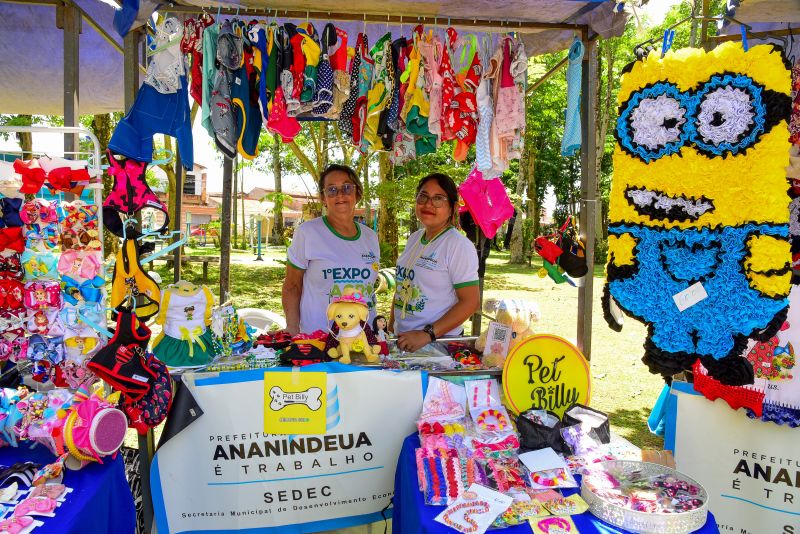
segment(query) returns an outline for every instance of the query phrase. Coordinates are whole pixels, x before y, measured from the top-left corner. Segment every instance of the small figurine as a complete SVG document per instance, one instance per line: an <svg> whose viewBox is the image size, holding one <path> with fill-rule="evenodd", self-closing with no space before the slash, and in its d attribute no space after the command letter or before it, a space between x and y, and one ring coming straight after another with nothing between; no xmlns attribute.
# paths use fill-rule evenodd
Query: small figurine
<svg viewBox="0 0 800 534"><path fill-rule="evenodd" d="M335 322L327 339L325 347L327 354L332 358L337 359L346 364L351 362L350 354L358 352L364 354L368 362L376 362L381 348L367 321L368 306L364 297L360 292L345 291L343 295L334 299L328 306L327 313L329 319Z"/></svg>
<svg viewBox="0 0 800 534"><path fill-rule="evenodd" d="M385 355L389 355L388 344L388 337L386 332L387 324L387 319L382 315L377 315L373 320L372 330L376 337L381 349L379 354Z"/></svg>

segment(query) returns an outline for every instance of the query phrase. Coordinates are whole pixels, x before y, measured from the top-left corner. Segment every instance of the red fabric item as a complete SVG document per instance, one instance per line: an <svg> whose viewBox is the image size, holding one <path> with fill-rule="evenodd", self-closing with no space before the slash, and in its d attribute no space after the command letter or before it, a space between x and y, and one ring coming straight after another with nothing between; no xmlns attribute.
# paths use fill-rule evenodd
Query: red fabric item
<svg viewBox="0 0 800 534"><path fill-rule="evenodd" d="M5 228L0 228L0 251L10 249L22 253L25 249L25 241L22 235L23 227L7 227Z"/></svg>
<svg viewBox="0 0 800 534"><path fill-rule="evenodd" d="M46 173L39 165L38 160L33 159L28 161L16 160L13 165L14 171L21 176L23 185L19 191L25 194L34 194L38 193L44 183L46 177Z"/></svg>
<svg viewBox="0 0 800 534"><path fill-rule="evenodd" d="M722 399L726 402L735 410L742 408L747 408L753 411L757 418L762 417L763 404L765 397L764 393L747 387L739 386L728 386L709 376L704 367L697 360L693 366L694 378L694 389L710 400Z"/></svg>

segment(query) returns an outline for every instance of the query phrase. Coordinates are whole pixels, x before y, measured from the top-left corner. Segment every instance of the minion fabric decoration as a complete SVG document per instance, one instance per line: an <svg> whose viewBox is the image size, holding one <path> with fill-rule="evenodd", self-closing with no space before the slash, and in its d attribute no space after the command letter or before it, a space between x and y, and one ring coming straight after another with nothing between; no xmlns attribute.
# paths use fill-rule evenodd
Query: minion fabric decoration
<svg viewBox="0 0 800 534"><path fill-rule="evenodd" d="M709 52L697 48L669 52L662 59L657 52L626 67L618 96L620 107L615 131L614 174L610 199L609 255L603 301L606 320L615 331L622 328L615 307L649 326L643 361L653 372L668 376L690 367L698 358L713 377L730 386L753 383L752 364L741 356L749 337L767 341L776 334L786 316L790 286L789 198L785 170L789 155L790 72L780 48L762 44L745 51L740 43L730 41ZM677 301L690 286L702 299L680 311Z"/></svg>

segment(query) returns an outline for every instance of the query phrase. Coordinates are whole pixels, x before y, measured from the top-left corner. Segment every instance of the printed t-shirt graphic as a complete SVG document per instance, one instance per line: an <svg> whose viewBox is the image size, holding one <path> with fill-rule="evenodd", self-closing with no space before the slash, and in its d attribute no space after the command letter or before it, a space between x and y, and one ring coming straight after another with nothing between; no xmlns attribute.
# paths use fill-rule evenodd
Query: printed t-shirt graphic
<svg viewBox="0 0 800 534"><path fill-rule="evenodd" d="M337 233L330 225L325 216L303 223L297 228L291 245L287 251L287 260L294 267L305 271L300 308L301 321L300 326L301 331L309 333L317 330L327 331L329 324L326 313L327 307L331 299L342 295L346 287L365 294L371 311L367 322L371 322L375 310L374 287L380 260L377 234L372 230L360 224L356 224L357 232L356 236L349 238Z"/></svg>
<svg viewBox="0 0 800 534"><path fill-rule="evenodd" d="M397 261L396 272L397 291L394 300L396 332L422 329L426 325L440 319L457 301L455 289L479 283L477 254L474 246L466 237L452 227L445 230L429 242L424 240L424 229L416 232L410 236L404 251ZM460 326L451 331L446 335L458 335L462 330Z"/></svg>

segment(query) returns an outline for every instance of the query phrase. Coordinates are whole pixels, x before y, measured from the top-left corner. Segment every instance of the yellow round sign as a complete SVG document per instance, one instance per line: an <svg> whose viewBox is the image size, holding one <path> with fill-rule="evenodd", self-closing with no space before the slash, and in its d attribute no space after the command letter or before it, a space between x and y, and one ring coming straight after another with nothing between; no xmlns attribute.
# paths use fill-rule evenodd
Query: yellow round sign
<svg viewBox="0 0 800 534"><path fill-rule="evenodd" d="M503 369L502 380L506 402L512 411L518 414L530 409L544 409L554 412L560 417L574 403L589 404L591 388L590 371L588 363L577 347L561 337L548 334L539 334L525 339L514 348L507 358Z"/></svg>

